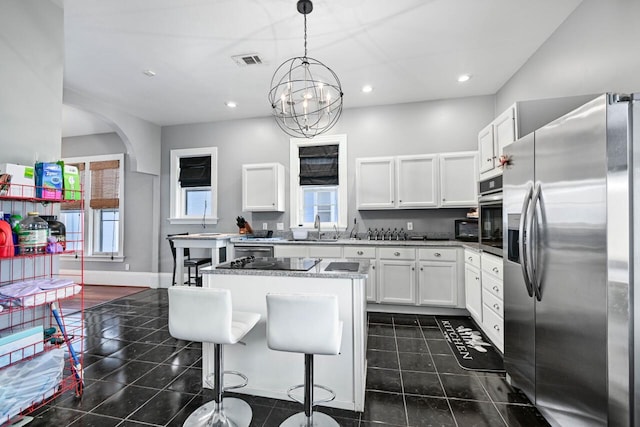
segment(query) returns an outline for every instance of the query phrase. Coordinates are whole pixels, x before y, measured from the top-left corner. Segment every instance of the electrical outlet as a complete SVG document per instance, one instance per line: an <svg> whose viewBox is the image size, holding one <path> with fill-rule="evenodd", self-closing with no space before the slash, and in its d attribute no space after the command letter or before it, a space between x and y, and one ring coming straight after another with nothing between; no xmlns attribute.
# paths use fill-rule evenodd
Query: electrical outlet
<svg viewBox="0 0 640 427"><path fill-rule="evenodd" d="M407 222L407 229L408 231L412 231L413 229L413 223L411 222Z"/></svg>
<svg viewBox="0 0 640 427"><path fill-rule="evenodd" d="M265 230L269 229L268 228L268 223L264 222L262 225L262 229Z"/></svg>
<svg viewBox="0 0 640 427"><path fill-rule="evenodd" d="M277 222L277 230L279 231L283 231L284 229L284 223L279 222L278 224Z"/></svg>
<svg viewBox="0 0 640 427"><path fill-rule="evenodd" d="M125 271L129 271L130 267L131 266L127 263L123 266L125 267Z"/></svg>

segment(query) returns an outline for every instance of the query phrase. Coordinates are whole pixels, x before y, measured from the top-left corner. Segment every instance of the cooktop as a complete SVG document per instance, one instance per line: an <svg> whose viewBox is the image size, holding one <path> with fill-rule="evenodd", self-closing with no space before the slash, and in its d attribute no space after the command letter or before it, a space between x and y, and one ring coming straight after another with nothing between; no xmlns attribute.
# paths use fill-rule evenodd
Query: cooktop
<svg viewBox="0 0 640 427"><path fill-rule="evenodd" d="M313 267L321 261L321 259L309 258L289 258L261 257L249 256L236 259L232 261L218 265L217 269L270 270L297 271L307 271Z"/></svg>

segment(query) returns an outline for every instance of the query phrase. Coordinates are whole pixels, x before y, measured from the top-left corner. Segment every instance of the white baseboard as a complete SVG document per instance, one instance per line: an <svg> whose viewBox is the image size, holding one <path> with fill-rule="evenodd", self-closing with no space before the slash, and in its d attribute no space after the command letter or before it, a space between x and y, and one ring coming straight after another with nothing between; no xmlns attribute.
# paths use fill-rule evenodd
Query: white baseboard
<svg viewBox="0 0 640 427"><path fill-rule="evenodd" d="M171 286L172 273L133 272L123 271L112 271L90 270L84 269L84 283L88 284L120 286L134 286L156 288L167 288ZM79 271L68 269L61 269L59 273L62 276L67 275L77 277Z"/></svg>

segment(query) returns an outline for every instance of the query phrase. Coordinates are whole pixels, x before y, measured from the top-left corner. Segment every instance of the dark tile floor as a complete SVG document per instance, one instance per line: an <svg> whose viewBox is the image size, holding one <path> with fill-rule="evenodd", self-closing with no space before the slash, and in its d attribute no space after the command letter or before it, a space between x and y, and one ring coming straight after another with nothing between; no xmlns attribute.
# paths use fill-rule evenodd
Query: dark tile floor
<svg viewBox="0 0 640 427"><path fill-rule="evenodd" d="M203 403L212 399L211 390L201 388L201 344L176 340L169 335L167 327L167 290L147 290L85 311L85 353L84 357L85 391L81 400L67 393L31 414L35 418L29 426L180 426L189 414ZM388 426L518 426L527 427L547 425L527 399L508 385L503 375L479 373L460 369L432 316L395 315L371 313L369 319L367 390L364 413L321 408L345 427ZM235 395L248 401L253 409L252 426L275 426L299 409L297 404L281 400ZM67 317L68 322L74 320L72 315Z"/></svg>

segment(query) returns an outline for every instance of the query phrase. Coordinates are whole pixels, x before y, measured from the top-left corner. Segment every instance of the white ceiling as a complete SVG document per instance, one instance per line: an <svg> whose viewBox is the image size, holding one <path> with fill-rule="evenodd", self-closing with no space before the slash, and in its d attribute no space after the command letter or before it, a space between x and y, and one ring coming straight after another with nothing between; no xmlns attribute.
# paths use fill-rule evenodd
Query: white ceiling
<svg viewBox="0 0 640 427"><path fill-rule="evenodd" d="M159 125L204 122L271 115L267 94L273 73L279 64L291 57L303 55L303 16L296 11L296 0L64 0L65 28L65 87L114 105L123 111ZM314 0L314 11L308 17L308 55L330 66L339 77L343 87L345 108L481 95L495 94L582 1L571 0ZM81 130L81 116L66 108L63 136L70 136L72 126L76 135L101 132L100 123L90 123L88 131ZM230 56L257 52L264 61L263 65L239 67ZM457 83L457 75L470 73L473 79L463 84ZM364 84L373 85L374 92L367 94L360 92ZM232 110L224 105L231 99L239 106ZM155 71L154 78L142 74L147 68Z"/></svg>

